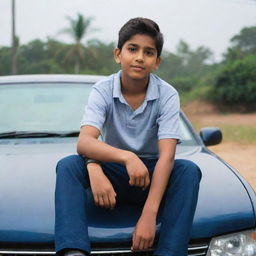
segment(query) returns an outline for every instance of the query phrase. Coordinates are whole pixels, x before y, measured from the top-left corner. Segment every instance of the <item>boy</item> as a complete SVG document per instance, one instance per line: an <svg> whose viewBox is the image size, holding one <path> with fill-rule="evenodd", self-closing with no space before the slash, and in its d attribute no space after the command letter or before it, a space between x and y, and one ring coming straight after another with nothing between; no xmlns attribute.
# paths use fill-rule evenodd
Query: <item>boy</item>
<svg viewBox="0 0 256 256"><path fill-rule="evenodd" d="M183 256L187 255L187 247L196 204L201 174L199 168L190 161L180 160L174 160L176 145L180 138L179 117L179 100L177 90L150 72L158 68L163 44L163 37L157 24L151 20L143 18L135 18L127 22L120 30L118 45L114 52L115 61L121 66L121 71L94 85L85 110L77 146L78 155L68 157L60 161L57 166L56 199L56 251L68 255L85 255L90 253L85 206L86 199L85 191L90 185L96 206L113 209L117 203L132 200L143 205L143 210L134 230L131 247L133 251L146 249L152 247L156 230L156 217L162 200L163 210L159 240L154 255ZM97 140L101 133L104 141Z"/></svg>

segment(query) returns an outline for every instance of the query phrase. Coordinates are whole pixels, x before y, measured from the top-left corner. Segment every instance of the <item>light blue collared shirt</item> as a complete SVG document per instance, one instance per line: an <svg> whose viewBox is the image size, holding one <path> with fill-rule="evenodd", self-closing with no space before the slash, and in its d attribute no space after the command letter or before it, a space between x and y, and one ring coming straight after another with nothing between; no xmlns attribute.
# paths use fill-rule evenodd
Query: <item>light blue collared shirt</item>
<svg viewBox="0 0 256 256"><path fill-rule="evenodd" d="M140 157L153 158L157 158L159 154L158 149L158 140L168 138L181 139L181 135L179 117L180 106L178 93L173 87L155 75L150 74L150 77L145 99L141 106L134 110L129 106L121 92L121 84L120 80L121 74L121 70L119 72L110 76L105 79L98 82L94 85L90 94L80 126L88 125L93 126L100 130L103 140L108 144L121 149L132 151Z"/></svg>

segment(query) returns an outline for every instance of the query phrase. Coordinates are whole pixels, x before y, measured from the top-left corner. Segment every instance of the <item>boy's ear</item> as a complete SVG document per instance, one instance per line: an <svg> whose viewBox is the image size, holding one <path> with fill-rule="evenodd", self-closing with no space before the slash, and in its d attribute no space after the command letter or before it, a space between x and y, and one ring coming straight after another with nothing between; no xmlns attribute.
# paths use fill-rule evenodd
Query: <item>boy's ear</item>
<svg viewBox="0 0 256 256"><path fill-rule="evenodd" d="M160 58L162 57L157 57L154 70L157 70L160 65L162 59Z"/></svg>
<svg viewBox="0 0 256 256"><path fill-rule="evenodd" d="M121 51L119 48L115 48L114 51L114 58L117 64L120 64L121 63L120 59L120 55Z"/></svg>

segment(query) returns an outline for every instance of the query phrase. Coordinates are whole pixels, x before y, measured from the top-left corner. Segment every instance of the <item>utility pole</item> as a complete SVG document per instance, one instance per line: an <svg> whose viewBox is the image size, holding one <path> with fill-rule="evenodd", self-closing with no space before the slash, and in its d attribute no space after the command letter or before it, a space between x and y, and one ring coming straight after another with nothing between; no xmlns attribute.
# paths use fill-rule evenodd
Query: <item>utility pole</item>
<svg viewBox="0 0 256 256"><path fill-rule="evenodd" d="M17 64L16 66L17 60L16 62L17 58L17 42L15 28L15 0L12 0L12 65L11 63L12 67L12 75L18 74L17 73Z"/></svg>

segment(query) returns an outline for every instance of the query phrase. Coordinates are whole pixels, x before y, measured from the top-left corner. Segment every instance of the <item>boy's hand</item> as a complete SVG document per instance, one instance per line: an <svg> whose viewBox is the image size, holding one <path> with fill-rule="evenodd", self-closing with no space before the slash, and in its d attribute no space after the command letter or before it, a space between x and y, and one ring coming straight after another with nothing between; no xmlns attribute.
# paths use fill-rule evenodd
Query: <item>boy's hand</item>
<svg viewBox="0 0 256 256"><path fill-rule="evenodd" d="M91 187L95 203L97 205L101 207L109 209L113 209L115 207L116 201L116 194L111 183L104 173L100 165L95 163L91 163L87 165L87 166Z"/></svg>
<svg viewBox="0 0 256 256"><path fill-rule="evenodd" d="M156 217L154 216L148 216L142 215L138 221L133 234L132 241L132 245L131 250L133 251L147 249L152 247L154 242L155 235L156 229Z"/></svg>
<svg viewBox="0 0 256 256"><path fill-rule="evenodd" d="M129 183L131 186L135 186L142 187L144 190L149 185L150 181L148 170L142 161L134 154L132 154L127 160L125 164L130 180L129 179Z"/></svg>

